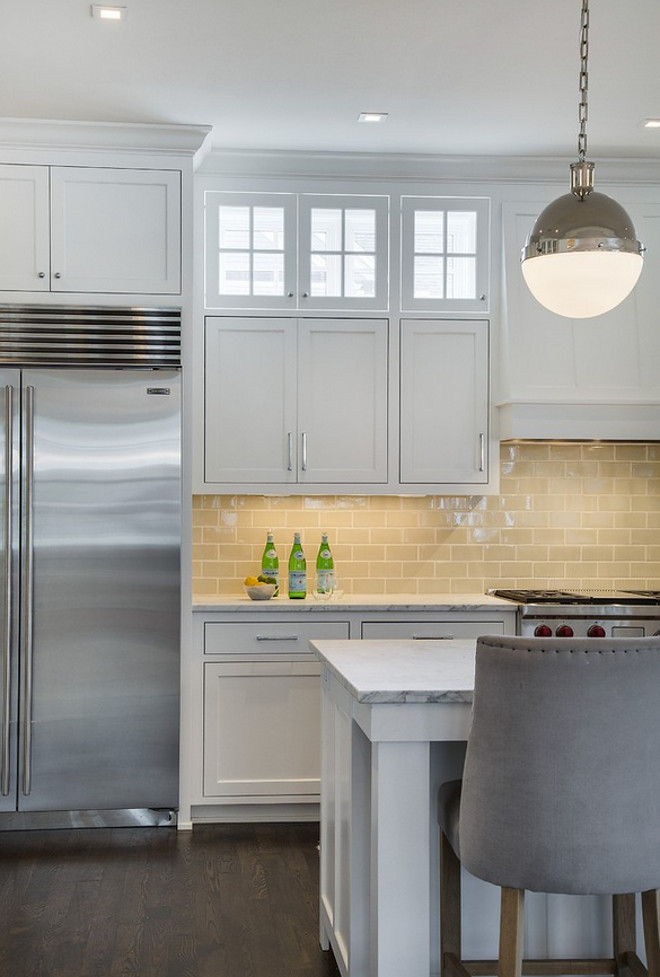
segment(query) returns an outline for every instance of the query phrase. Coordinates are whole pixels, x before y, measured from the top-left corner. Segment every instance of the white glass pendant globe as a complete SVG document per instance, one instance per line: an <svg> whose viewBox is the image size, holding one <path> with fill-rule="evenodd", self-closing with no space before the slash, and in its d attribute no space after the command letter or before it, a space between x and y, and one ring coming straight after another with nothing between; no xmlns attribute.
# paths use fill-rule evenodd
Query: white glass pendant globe
<svg viewBox="0 0 660 977"><path fill-rule="evenodd" d="M568 253L547 254L525 260L522 267L524 279L531 292L540 304L559 315L574 318L586 318L600 315L616 307L631 293L640 276L643 264L641 254L597 250Z"/></svg>
<svg viewBox="0 0 660 977"><path fill-rule="evenodd" d="M636 239L634 226L626 211L608 195L591 191L582 198L571 192L555 200L542 211L534 225L521 254L523 276L533 295L543 306L560 315L572 318L586 318L600 315L616 307L630 294L641 274L643 246Z"/></svg>

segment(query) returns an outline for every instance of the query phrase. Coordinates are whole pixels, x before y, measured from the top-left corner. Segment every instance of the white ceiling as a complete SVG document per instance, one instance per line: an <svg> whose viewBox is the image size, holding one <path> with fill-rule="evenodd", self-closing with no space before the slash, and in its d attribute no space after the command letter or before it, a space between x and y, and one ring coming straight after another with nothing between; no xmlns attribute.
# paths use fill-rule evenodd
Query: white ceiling
<svg viewBox="0 0 660 977"><path fill-rule="evenodd" d="M577 151L580 0L178 0L114 0L129 9L125 23L106 23L91 17L91 5L83 0L6 0L2 5L0 71L0 116L114 122L211 124L213 148L418 154L575 157ZM588 133L590 158L619 157L660 158L660 129L643 129L644 118L660 115L660 0L591 0ZM378 126L357 123L361 111L386 111L390 119Z"/></svg>

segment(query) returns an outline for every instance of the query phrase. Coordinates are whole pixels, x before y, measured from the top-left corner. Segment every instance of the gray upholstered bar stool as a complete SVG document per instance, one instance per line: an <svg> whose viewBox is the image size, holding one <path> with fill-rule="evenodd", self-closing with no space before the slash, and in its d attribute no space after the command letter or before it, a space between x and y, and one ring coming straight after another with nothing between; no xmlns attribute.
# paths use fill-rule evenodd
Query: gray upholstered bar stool
<svg viewBox="0 0 660 977"><path fill-rule="evenodd" d="M517 977L521 974L619 974L627 968L630 977L647 973L635 950L635 893L641 892L648 975L660 977L659 909L660 865L660 638L622 639L563 639L488 637L478 639L473 717L462 780L441 786L438 801L438 816L441 827L441 951L443 977L498 973L502 977ZM523 890L572 894L607 894L613 896L613 957L602 960L522 961ZM499 961L461 961L460 864L475 876L502 887Z"/></svg>

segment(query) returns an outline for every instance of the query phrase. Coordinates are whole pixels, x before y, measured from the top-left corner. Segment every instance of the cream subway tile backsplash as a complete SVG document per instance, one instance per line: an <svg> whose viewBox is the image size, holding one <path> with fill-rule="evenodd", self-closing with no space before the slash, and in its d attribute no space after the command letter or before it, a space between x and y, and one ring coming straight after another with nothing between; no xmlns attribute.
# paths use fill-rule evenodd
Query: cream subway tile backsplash
<svg viewBox="0 0 660 977"><path fill-rule="evenodd" d="M196 597L242 593L242 579L259 567L267 528L273 529L281 567L285 569L295 529L299 529L311 573L322 532L326 530L345 593L386 594L478 593L495 586L557 586L567 581L580 588L640 587L660 589L660 443L507 442L501 446L501 496L335 497L196 496L193 501L193 577Z"/></svg>

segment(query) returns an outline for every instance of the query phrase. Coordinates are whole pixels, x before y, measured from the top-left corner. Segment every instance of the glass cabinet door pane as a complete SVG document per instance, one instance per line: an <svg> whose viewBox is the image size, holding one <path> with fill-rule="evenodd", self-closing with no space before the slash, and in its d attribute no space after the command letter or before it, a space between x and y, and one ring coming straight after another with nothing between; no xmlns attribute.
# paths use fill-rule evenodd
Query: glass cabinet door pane
<svg viewBox="0 0 660 977"><path fill-rule="evenodd" d="M262 295L280 296L284 294L284 258L282 253L255 253L253 257L253 295Z"/></svg>
<svg viewBox="0 0 660 977"><path fill-rule="evenodd" d="M342 251L342 209L312 208L311 213L311 251Z"/></svg>
<svg viewBox="0 0 660 977"><path fill-rule="evenodd" d="M254 207L253 218L253 246L255 250L284 250L284 213L282 208L276 207Z"/></svg>
<svg viewBox="0 0 660 977"><path fill-rule="evenodd" d="M316 254L312 256L311 271L311 296L318 296L337 297L342 295L341 255L322 255Z"/></svg>
<svg viewBox="0 0 660 977"><path fill-rule="evenodd" d="M223 295L250 295L250 255L246 252L221 252L219 256L219 293Z"/></svg>
<svg viewBox="0 0 660 977"><path fill-rule="evenodd" d="M346 255L345 260L345 295L349 297L375 297L376 262L372 255Z"/></svg>
<svg viewBox="0 0 660 977"><path fill-rule="evenodd" d="M476 297L476 258L470 257L447 257L447 297L457 299L472 299Z"/></svg>
<svg viewBox="0 0 660 977"><path fill-rule="evenodd" d="M248 249L250 244L250 208L246 206L223 206L219 206L219 248L235 248Z"/></svg>
<svg viewBox="0 0 660 977"><path fill-rule="evenodd" d="M444 211L420 211L414 212L414 252L442 254L444 251Z"/></svg>
<svg viewBox="0 0 660 977"><path fill-rule="evenodd" d="M473 211L447 211L447 252L476 254L477 214Z"/></svg>
<svg viewBox="0 0 660 977"><path fill-rule="evenodd" d="M414 260L414 298L422 298L441 299L445 297L444 292L444 258L439 256L416 256Z"/></svg>
<svg viewBox="0 0 660 977"><path fill-rule="evenodd" d="M373 254L375 250L375 236L376 232L375 211L368 209L345 209L345 235L344 250L348 252L368 252Z"/></svg>

